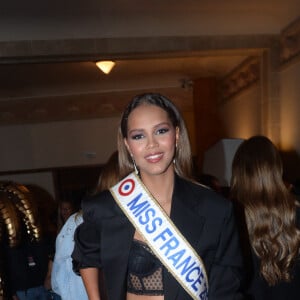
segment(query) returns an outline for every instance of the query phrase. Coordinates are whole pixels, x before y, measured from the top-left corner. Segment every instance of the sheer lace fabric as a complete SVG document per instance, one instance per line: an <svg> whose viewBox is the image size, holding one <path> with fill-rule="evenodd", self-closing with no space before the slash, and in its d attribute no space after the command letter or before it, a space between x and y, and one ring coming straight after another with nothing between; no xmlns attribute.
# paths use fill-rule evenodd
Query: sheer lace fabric
<svg viewBox="0 0 300 300"><path fill-rule="evenodd" d="M163 267L161 263L151 250L148 245L140 241L134 240L131 249L129 257L128 269L127 284L127 292L140 295L164 295L163 287Z"/></svg>

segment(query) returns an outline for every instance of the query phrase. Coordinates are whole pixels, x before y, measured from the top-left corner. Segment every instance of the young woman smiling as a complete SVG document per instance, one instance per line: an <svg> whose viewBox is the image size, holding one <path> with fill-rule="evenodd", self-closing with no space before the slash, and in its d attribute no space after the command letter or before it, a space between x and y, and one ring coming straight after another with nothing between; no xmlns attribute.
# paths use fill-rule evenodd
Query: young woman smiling
<svg viewBox="0 0 300 300"><path fill-rule="evenodd" d="M210 300L219 299L225 300L240 299L240 288L242 263L237 232L231 203L211 190L198 184L192 179L191 152L187 131L183 120L178 110L171 101L162 95L150 93L136 96L127 106L122 117L118 134L119 170L121 178L126 177L115 190L106 191L96 196L82 201L84 222L78 227L75 236L75 247L73 253L74 267L80 272L86 287L90 300L99 300L102 292L99 288L98 279L98 268L103 271L108 299L115 300L174 300L207 299L207 289ZM141 184L142 192L127 205L133 212L132 216L127 214L117 198L116 190L125 196L132 191L127 183ZM186 263L192 258L183 259L184 251L190 251L195 257L195 265ZM158 232L164 220L169 224L167 230ZM146 196L147 201L137 203L143 192ZM155 246L154 240L161 240L163 244L160 248ZM135 226L135 217L140 226ZM154 203L154 209L150 208L150 203ZM150 234L157 236L151 240ZM162 218L157 217L161 211ZM182 246L184 250L177 251Z"/></svg>

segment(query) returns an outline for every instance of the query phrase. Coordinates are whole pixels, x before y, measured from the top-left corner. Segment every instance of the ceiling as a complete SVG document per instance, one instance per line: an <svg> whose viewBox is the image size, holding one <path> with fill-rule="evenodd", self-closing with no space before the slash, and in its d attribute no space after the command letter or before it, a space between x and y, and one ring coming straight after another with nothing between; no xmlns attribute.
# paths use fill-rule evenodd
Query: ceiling
<svg viewBox="0 0 300 300"><path fill-rule="evenodd" d="M191 88L193 80L203 77L222 78L248 57L252 51L227 51L214 51L214 46L211 42L208 51L175 52L157 51L143 55L132 53L128 54L123 48L117 49L113 57L116 62L116 66L109 75L102 74L94 64L95 55L81 59L71 59L74 55L68 57L56 55L54 59L46 54L38 58L34 56L25 58L21 51L11 59L0 52L0 125L8 125L28 123L58 121L87 118L115 116L132 95L145 91L161 91L178 101L182 99L191 100ZM211 37L217 36L219 41L228 36L249 37L253 40L260 35L279 35L282 29L298 17L300 1L258 0L243 2L236 0L219 1L215 0L159 1L131 0L133 1L73 0L62 1L57 0L45 1L30 0L25 2L20 0L11 0L0 2L0 42L6 46L15 43L19 45L25 42L32 43L36 41L46 40L54 43L65 39L73 42L98 39L113 39L118 42L128 38L143 38L153 39L157 46L158 42L155 38L170 37L175 44L177 37Z"/></svg>

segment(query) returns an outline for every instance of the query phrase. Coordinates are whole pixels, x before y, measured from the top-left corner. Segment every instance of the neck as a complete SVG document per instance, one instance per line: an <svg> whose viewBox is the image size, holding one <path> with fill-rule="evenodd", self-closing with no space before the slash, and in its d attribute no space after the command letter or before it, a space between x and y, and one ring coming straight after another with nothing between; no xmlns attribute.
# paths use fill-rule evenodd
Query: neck
<svg viewBox="0 0 300 300"><path fill-rule="evenodd" d="M173 192L174 184L174 179L175 175L174 170L158 175L155 175L141 174L141 178L144 184L147 188L149 191L160 204L164 204L170 202L171 202Z"/></svg>

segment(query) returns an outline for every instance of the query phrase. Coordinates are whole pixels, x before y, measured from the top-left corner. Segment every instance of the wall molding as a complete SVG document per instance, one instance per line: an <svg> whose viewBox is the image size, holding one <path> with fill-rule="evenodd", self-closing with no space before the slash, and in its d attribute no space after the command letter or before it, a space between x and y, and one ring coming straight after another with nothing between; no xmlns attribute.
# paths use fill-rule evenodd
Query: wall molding
<svg viewBox="0 0 300 300"><path fill-rule="evenodd" d="M220 54L220 50L223 54L227 51L232 54L241 55L252 53L254 55L262 49L270 48L278 39L278 35L264 34L266 35L257 35L252 35L213 36L149 37L119 38L79 39L49 40L0 41L0 64L11 63L51 62L96 60L101 58L112 59L121 59L155 57L169 57L181 55L190 56L195 55Z"/></svg>
<svg viewBox="0 0 300 300"><path fill-rule="evenodd" d="M293 62L297 59L300 58L300 18L298 18L284 29L282 31L280 37L280 62L281 66L283 66L289 63Z"/></svg>
<svg viewBox="0 0 300 300"><path fill-rule="evenodd" d="M250 57L243 62L224 78L221 81L219 85L219 100L221 104L236 96L256 83L260 80L260 57L256 56L254 57Z"/></svg>

